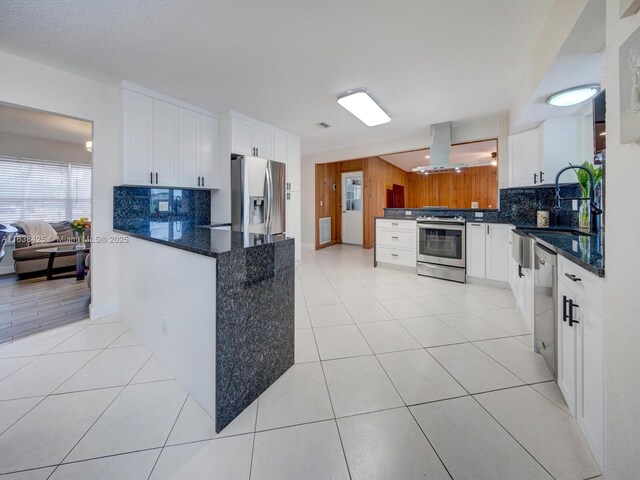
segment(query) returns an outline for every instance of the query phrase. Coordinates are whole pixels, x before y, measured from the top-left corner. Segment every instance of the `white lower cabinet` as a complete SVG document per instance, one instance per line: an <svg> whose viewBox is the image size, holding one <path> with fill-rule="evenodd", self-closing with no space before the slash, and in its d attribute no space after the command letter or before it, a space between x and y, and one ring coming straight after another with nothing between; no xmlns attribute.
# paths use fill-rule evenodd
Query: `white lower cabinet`
<svg viewBox="0 0 640 480"><path fill-rule="evenodd" d="M572 413L576 418L600 468L604 469L604 348L603 344L604 322L602 309L603 301L603 283L601 279L561 257L558 258L558 384Z"/></svg>
<svg viewBox="0 0 640 480"><path fill-rule="evenodd" d="M376 219L376 228L375 261L405 267L416 267L417 222L413 220Z"/></svg>
<svg viewBox="0 0 640 480"><path fill-rule="evenodd" d="M506 224L484 223L476 223L472 222L466 224L466 274L470 277L485 279L508 283L510 279L509 273L510 257L509 233L513 226Z"/></svg>

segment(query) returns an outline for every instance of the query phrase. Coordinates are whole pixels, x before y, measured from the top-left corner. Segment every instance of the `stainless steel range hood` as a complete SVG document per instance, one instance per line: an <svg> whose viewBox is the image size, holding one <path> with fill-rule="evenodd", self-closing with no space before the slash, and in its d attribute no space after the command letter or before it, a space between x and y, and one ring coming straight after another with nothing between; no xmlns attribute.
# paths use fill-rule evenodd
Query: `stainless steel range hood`
<svg viewBox="0 0 640 480"><path fill-rule="evenodd" d="M414 169L415 172L421 172L442 171L459 169L466 166L466 164L451 162L451 145L452 127L451 122L443 122L445 123L432 124L430 127L431 134L430 157L429 165L425 166L420 166Z"/></svg>

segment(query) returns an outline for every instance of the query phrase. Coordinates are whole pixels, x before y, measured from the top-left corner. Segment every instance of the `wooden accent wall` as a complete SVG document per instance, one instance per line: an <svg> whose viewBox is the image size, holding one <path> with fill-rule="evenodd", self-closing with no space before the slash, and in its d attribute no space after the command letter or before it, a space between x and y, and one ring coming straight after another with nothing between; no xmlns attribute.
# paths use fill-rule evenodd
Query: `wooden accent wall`
<svg viewBox="0 0 640 480"><path fill-rule="evenodd" d="M340 242L340 199L339 190L332 190L335 183L338 189L339 189L341 181L340 176L340 163L328 163L326 164L316 164L315 177L315 225L316 237L315 239L316 249L323 248ZM319 244L319 219L325 217L332 217L332 229L331 242L323 245Z"/></svg>
<svg viewBox="0 0 640 480"><path fill-rule="evenodd" d="M497 168L493 166L484 166L482 167L473 167L462 169L460 173L448 171L441 173L432 173L426 176L414 173L409 174L408 206L412 208L419 208L425 206L444 206L450 208L471 208L471 202L477 201L480 208L497 208L498 183L497 176Z"/></svg>
<svg viewBox="0 0 640 480"><path fill-rule="evenodd" d="M363 248L373 248L374 244L374 239L375 217L384 215L383 209L387 207L387 189L392 188L393 183L405 186L405 206L408 202L407 195L407 191L409 187L409 174L403 170L389 163L378 157L369 157L364 160L363 191L364 198L363 207L363 220L364 224L363 237Z"/></svg>

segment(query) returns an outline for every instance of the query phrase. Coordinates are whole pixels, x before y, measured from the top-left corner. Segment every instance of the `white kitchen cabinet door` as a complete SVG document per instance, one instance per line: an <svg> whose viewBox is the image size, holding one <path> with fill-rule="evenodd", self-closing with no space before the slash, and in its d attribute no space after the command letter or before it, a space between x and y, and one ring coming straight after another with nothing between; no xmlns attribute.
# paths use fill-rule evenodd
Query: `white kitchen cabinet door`
<svg viewBox="0 0 640 480"><path fill-rule="evenodd" d="M544 150L543 154L544 162L542 169L543 173L543 183L548 184L555 184L555 178L559 170L571 164L578 165L591 157L582 158L582 134L583 128L581 115L547 119L543 124L542 135ZM561 182L576 182L575 173L567 172L567 177L562 177Z"/></svg>
<svg viewBox="0 0 640 480"><path fill-rule="evenodd" d="M198 145L199 140L198 135L199 113L184 108L180 108L179 113L179 160L176 166L176 186L185 187L196 187L200 186L198 181L200 174L199 170Z"/></svg>
<svg viewBox="0 0 640 480"><path fill-rule="evenodd" d="M300 191L301 175L301 157L300 140L298 136L289 135L287 142L287 183L290 191Z"/></svg>
<svg viewBox="0 0 640 480"><path fill-rule="evenodd" d="M486 278L489 279L504 282L509 282L509 261L511 257L510 252L510 242L509 237L512 226L504 224L487 224L486 263Z"/></svg>
<svg viewBox="0 0 640 480"><path fill-rule="evenodd" d="M169 103L154 99L154 126L153 130L154 144L154 185L173 186L175 181L175 177L174 166L178 163L179 151L179 107Z"/></svg>
<svg viewBox="0 0 640 480"><path fill-rule="evenodd" d="M199 138L198 159L200 182L200 187L211 188L221 188L218 172L215 171L216 162L218 154L218 119L207 115L199 114Z"/></svg>
<svg viewBox="0 0 640 480"><path fill-rule="evenodd" d="M570 326L569 319L572 314L574 319L580 321L579 315L580 310L574 307L572 312L570 301L574 304L578 304L575 294L563 284L558 282L558 299L557 355L558 368L557 375L557 382L560 389L570 410L571 414L575 416L576 412L577 376L577 335L579 323Z"/></svg>
<svg viewBox="0 0 640 480"><path fill-rule="evenodd" d="M480 223L467 223L466 227L466 275L479 278L485 278L486 272L486 224Z"/></svg>
<svg viewBox="0 0 640 480"><path fill-rule="evenodd" d="M271 128L257 124L254 124L253 129L253 145L256 149L256 156L267 159L272 160L274 159L274 130Z"/></svg>
<svg viewBox="0 0 640 480"><path fill-rule="evenodd" d="M577 361L578 371L578 386L576 415L578 422L598 464L602 469L604 462L604 384L603 317L594 310L589 304L589 298L578 296L580 305L577 309L580 313L577 335L578 341Z"/></svg>
<svg viewBox="0 0 640 480"><path fill-rule="evenodd" d="M235 117L231 117L231 153L241 155L255 155L253 140L253 123L249 121Z"/></svg>
<svg viewBox="0 0 640 480"><path fill-rule="evenodd" d="M295 238L295 260L299 261L301 257L301 201L300 192L286 192L286 229L287 237Z"/></svg>
<svg viewBox="0 0 640 480"><path fill-rule="evenodd" d="M509 166L509 187L531 186L539 183L539 173L541 169L542 156L540 130L537 128L509 136L508 144L509 148L508 162Z"/></svg>
<svg viewBox="0 0 640 480"><path fill-rule="evenodd" d="M286 133L277 129L274 133L274 160L283 163L287 164L287 147L288 137Z"/></svg>
<svg viewBox="0 0 640 480"><path fill-rule="evenodd" d="M154 143L154 124L153 101L151 97L127 90L123 90L123 179L125 184L142 185L148 185L152 183Z"/></svg>

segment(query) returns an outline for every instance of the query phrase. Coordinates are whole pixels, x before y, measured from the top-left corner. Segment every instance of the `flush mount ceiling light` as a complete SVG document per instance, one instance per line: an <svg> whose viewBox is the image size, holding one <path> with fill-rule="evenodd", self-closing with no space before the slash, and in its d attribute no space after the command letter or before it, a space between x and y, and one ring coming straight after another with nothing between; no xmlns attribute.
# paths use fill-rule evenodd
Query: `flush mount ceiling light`
<svg viewBox="0 0 640 480"><path fill-rule="evenodd" d="M548 97L545 102L550 105L563 107L566 106L572 106L578 104L591 98L600 91L599 85L585 85L567 89L556 93Z"/></svg>
<svg viewBox="0 0 640 480"><path fill-rule="evenodd" d="M92 146L92 141L88 141L85 143L85 147L87 151L92 152L93 144Z"/></svg>
<svg viewBox="0 0 640 480"><path fill-rule="evenodd" d="M338 103L368 126L376 126L382 124L387 123L391 120L389 116L378 104L371 96L366 89L361 88L349 91L343 94L338 96L337 101Z"/></svg>

